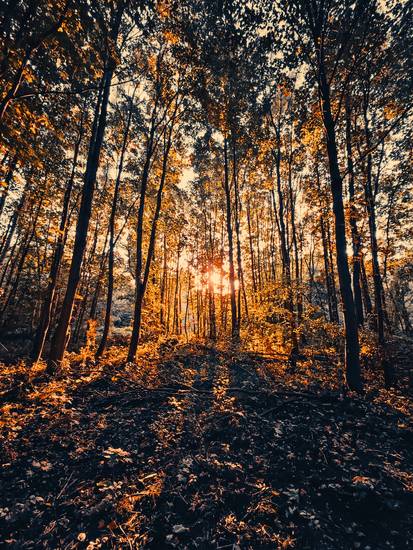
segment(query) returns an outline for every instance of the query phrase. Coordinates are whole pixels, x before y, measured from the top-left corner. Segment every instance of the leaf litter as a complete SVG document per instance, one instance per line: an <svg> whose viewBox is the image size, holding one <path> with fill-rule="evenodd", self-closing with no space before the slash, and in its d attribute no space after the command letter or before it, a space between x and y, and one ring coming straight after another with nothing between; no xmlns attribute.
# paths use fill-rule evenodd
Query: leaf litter
<svg viewBox="0 0 413 550"><path fill-rule="evenodd" d="M369 393L362 397L342 395L332 368L325 362L303 361L298 373L289 374L288 366L250 353L192 344L169 351L141 356L137 367L120 361L103 361L97 365L71 362L56 380L36 383L2 406L0 532L7 547L19 549L44 548L132 548L227 549L286 548L306 549L359 548L366 550L408 548L413 536L413 435L411 402L407 390L387 391L376 389L372 372Z"/></svg>

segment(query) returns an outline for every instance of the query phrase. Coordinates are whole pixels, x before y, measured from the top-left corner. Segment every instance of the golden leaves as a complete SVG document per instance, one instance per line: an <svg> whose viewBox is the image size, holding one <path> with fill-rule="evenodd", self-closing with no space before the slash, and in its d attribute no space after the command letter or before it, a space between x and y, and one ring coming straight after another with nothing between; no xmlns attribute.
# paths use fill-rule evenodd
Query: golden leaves
<svg viewBox="0 0 413 550"><path fill-rule="evenodd" d="M171 31L169 30L165 30L163 33L163 35L166 41L167 42L173 45L177 44L179 41L179 37Z"/></svg>
<svg viewBox="0 0 413 550"><path fill-rule="evenodd" d="M397 106L395 102L391 102L388 104L384 106L383 112L385 120L389 121L392 120L398 116L401 112L401 110L399 106Z"/></svg>
<svg viewBox="0 0 413 550"><path fill-rule="evenodd" d="M171 12L171 6L169 1L167 0L159 0L157 4L157 10L161 18L168 18Z"/></svg>
<svg viewBox="0 0 413 550"><path fill-rule="evenodd" d="M304 145L313 153L317 151L319 147L322 140L323 134L322 130L320 125L308 122L308 124L304 126L301 135L301 140Z"/></svg>

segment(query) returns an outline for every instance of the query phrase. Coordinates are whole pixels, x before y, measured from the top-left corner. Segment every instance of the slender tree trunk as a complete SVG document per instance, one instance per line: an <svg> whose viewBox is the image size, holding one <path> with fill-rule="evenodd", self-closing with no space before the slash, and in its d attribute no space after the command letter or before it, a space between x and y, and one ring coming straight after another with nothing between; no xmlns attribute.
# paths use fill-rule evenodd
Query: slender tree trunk
<svg viewBox="0 0 413 550"><path fill-rule="evenodd" d="M251 223L250 202L248 198L247 203L247 215L248 235L249 251L250 255L251 275L253 295L253 302L256 298L257 289L256 278L255 270L256 270L255 266L255 262L253 242Z"/></svg>
<svg viewBox="0 0 413 550"><path fill-rule="evenodd" d="M171 147L174 124L177 111L177 103L176 107L165 136L161 180L158 188L155 211L151 226L151 230L148 249L144 271L143 268L143 225L145 206L145 201L149 174L150 160L153 153L153 146L155 126L156 125L152 124L148 145L148 153L143 171L140 201L138 213L137 230L137 253L135 279L136 283L136 294L132 332L130 344L128 352L128 361L134 361L139 343L140 335L142 311L143 300L149 277L151 264L153 257L156 237L157 225L161 209L163 192L167 174L167 169L169 154Z"/></svg>
<svg viewBox="0 0 413 550"><path fill-rule="evenodd" d="M323 249L323 255L326 278L326 282L328 297L329 314L330 322L337 323L339 322L337 298L334 276L334 267L332 258L330 232L328 220L329 210L323 204L321 193L321 187L319 170L318 159L316 165L316 179L319 196L320 218L320 225Z"/></svg>
<svg viewBox="0 0 413 550"><path fill-rule="evenodd" d="M20 252L17 256L17 259L20 256L16 272L16 276L14 280L9 293L5 301L0 314L0 318L5 322L5 314L7 310L14 303L14 299L16 294L26 258L29 252L31 243L36 232L37 222L42 208L45 192L42 192L38 206L32 222L31 227L29 226L22 244ZM14 271L10 271L10 278L13 272ZM47 173L45 178L47 182Z"/></svg>
<svg viewBox="0 0 413 550"><path fill-rule="evenodd" d="M292 157L289 161L288 182L289 196L292 239L293 248L294 252L295 272L297 302L297 313L298 321L301 321L303 310L302 296L301 292L300 275L299 250L298 247L295 210L295 203L296 199L293 192L292 179Z"/></svg>
<svg viewBox="0 0 413 550"><path fill-rule="evenodd" d="M75 145L71 174L67 185L65 191L57 241L53 257L49 275L49 284L47 288L33 344L32 352L31 356L34 362L38 361L41 358L47 334L49 329L52 309L55 297L56 288L60 269L61 261L63 257L65 243L67 238L69 209L72 192L80 147L83 136L83 117L82 115L79 131L79 135Z"/></svg>
<svg viewBox="0 0 413 550"><path fill-rule="evenodd" d="M0 264L1 266L6 257L9 250L10 245L12 241L19 217L24 208L25 203L27 196L30 184L31 176L33 174L30 174L27 179L25 185L22 195L16 208L11 217L0 246Z"/></svg>
<svg viewBox="0 0 413 550"><path fill-rule="evenodd" d="M138 210L137 229L135 283L136 283L135 298L132 332L127 361L131 362L134 361L139 341L141 324L141 319L143 295L143 284L142 280L143 260L143 226L147 187L149 175L150 164L153 152L153 147L155 128L154 117L148 139L146 158L142 174L139 206Z"/></svg>
<svg viewBox="0 0 413 550"><path fill-rule="evenodd" d="M166 294L167 272L167 249L166 228L163 234L163 263L161 283L160 290L160 322L161 326L165 326L165 311L166 307L165 298Z"/></svg>
<svg viewBox="0 0 413 550"><path fill-rule="evenodd" d="M235 226L237 245L237 256L238 278L239 287L238 289L237 300L238 318L237 323L240 331L241 323L241 292L243 298L245 315L248 321L249 316L244 277L243 265L242 261L241 240L240 220L241 214L241 200L238 183L238 175L236 151L236 142L234 137L233 144L233 175L234 183L235 205Z"/></svg>
<svg viewBox="0 0 413 550"><path fill-rule="evenodd" d="M49 373L53 373L56 367L62 362L68 339L68 333L76 292L79 284L81 267L86 245L93 198L99 161L105 132L110 86L114 69L111 65L106 71L102 81L102 99L98 98L95 111L96 131L92 133L88 156L81 201L76 231L69 276L58 325L52 341L48 369Z"/></svg>
<svg viewBox="0 0 413 550"><path fill-rule="evenodd" d="M335 274L333 256L333 245L331 237L330 220L329 216L326 216L325 223L327 239L328 252L329 256L330 272L331 280L332 298L332 302L335 322L339 324L340 320L339 318L337 293L335 279Z"/></svg>
<svg viewBox="0 0 413 550"><path fill-rule="evenodd" d="M224 187L226 202L226 221L228 244L229 266L229 280L230 288L231 310L231 334L233 339L238 339L239 335L239 328L237 320L237 307L235 289L235 279L234 258L233 241L232 218L232 212L230 188L229 177L228 154L228 146L227 137L224 137Z"/></svg>
<svg viewBox="0 0 413 550"><path fill-rule="evenodd" d="M10 186L13 176L14 171L16 167L17 161L17 154L11 159L4 181L4 186L1 191L0 202L0 217L1 217L5 204L9 191Z"/></svg>
<svg viewBox="0 0 413 550"><path fill-rule="evenodd" d="M346 137L347 159L347 169L349 177L348 185L349 191L350 225L351 229L353 253L353 283L354 297L358 323L359 325L363 325L364 321L361 286L360 282L361 270L361 237L357 225L357 215L355 203L355 189L354 185L355 181L353 162L351 136L351 113L350 98L347 93L346 100Z"/></svg>
<svg viewBox="0 0 413 550"><path fill-rule="evenodd" d="M189 308L191 292L191 271L190 273L189 269L187 274L188 280L186 298L185 308L184 321L184 330L187 342L188 340L188 322Z"/></svg>
<svg viewBox="0 0 413 550"><path fill-rule="evenodd" d="M323 115L323 120L326 132L327 148L331 181L331 188L335 221L336 253L340 288L345 324L345 359L346 381L348 386L351 390L362 391L362 385L360 363L360 351L357 318L351 284L351 280L346 249L346 232L343 199L343 184L339 168L335 129L330 102L330 92L322 59L319 66L319 86Z"/></svg>
<svg viewBox="0 0 413 550"><path fill-rule="evenodd" d="M110 328L113 295L114 283L114 268L115 236L115 223L117 206L121 179L123 169L124 159L127 147L128 140L133 109L134 93L130 102L128 115L122 145L114 191L109 222L109 243L108 266L108 282L105 315L102 337L96 353L96 357L100 357L105 350Z"/></svg>
<svg viewBox="0 0 413 550"><path fill-rule="evenodd" d="M177 258L175 276L174 298L173 309L173 329L176 334L180 335L180 311L179 304L180 282L180 266L181 248L180 235L179 238L177 252Z"/></svg>
<svg viewBox="0 0 413 550"><path fill-rule="evenodd" d="M78 288L79 301L75 299L73 311L74 325L70 339L68 340L68 344L78 344L81 335L89 299L91 294L92 274L92 267L94 263L100 230L100 222L99 218L96 222L93 234L92 244L89 251L85 252L86 256L83 263L84 268ZM107 255L105 249L108 237L106 236L104 247L100 259L100 264L98 272L98 280L92 298L92 302L90 310L89 319L95 319L98 299L98 293L100 292L101 280L103 276Z"/></svg>
<svg viewBox="0 0 413 550"><path fill-rule="evenodd" d="M363 257L361 257L361 277L363 296L365 310L368 315L371 315L373 311L372 301L371 300L368 281L366 273L365 268Z"/></svg>
<svg viewBox="0 0 413 550"><path fill-rule="evenodd" d="M331 274L329 260L325 226L324 220L322 214L320 217L320 227L322 240L324 265L326 281L328 300L329 318L330 322L337 322L337 319L334 310L332 294L331 281Z"/></svg>
<svg viewBox="0 0 413 550"><path fill-rule="evenodd" d="M371 153L367 155L367 160L365 186L365 195L369 226L371 251L372 258L375 305L375 321L378 337L379 345L383 346L385 344L384 325L384 313L382 301L382 284L378 256L377 232L376 223L375 203L372 185L372 157ZM366 143L367 150L371 145L370 133L368 121L367 106L364 107L364 116Z"/></svg>
<svg viewBox="0 0 413 550"><path fill-rule="evenodd" d="M287 291L286 309L288 309L290 317L289 322L289 328L292 347L290 355L293 363L295 363L295 357L298 352L298 341L296 331L295 314L294 310L291 271L289 249L287 241L287 231L285 223L284 204L284 199L281 181L281 141L280 128L276 127L276 149L275 153L276 173L276 186L278 201L278 213L279 233L281 245L281 252L283 268L283 281Z"/></svg>
<svg viewBox="0 0 413 550"><path fill-rule="evenodd" d="M383 303L383 287L380 270L378 255L377 230L375 204L375 193L373 192L372 171L372 155L370 152L367 156L365 187L365 195L370 234L371 253L372 257L374 290L375 304L375 318L378 337L378 343L381 349L383 373L386 387L394 386L396 381L394 370L385 356L385 345L386 343L384 329L385 315ZM371 146L371 140L368 115L369 89L365 95L363 110L364 126L367 151Z"/></svg>

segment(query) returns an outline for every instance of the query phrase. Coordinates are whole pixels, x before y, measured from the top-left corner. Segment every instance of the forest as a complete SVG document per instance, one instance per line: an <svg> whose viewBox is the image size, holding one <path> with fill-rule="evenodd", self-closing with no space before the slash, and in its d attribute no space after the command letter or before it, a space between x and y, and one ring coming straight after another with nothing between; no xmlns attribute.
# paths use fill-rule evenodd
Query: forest
<svg viewBox="0 0 413 550"><path fill-rule="evenodd" d="M12 549L196 549L397 550L413 546L413 0L0 0L0 546Z"/></svg>

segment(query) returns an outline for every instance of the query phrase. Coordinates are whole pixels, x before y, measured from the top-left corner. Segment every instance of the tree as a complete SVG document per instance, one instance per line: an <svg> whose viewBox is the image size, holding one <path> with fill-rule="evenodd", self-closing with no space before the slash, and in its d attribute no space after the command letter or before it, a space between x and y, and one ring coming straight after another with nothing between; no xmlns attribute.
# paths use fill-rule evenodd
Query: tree
<svg viewBox="0 0 413 550"><path fill-rule="evenodd" d="M103 28L107 42L107 48L104 53L104 72L100 82L95 108L93 125L89 148L83 187L71 264L66 291L61 310L60 317L53 339L49 359L49 370L51 373L62 360L67 344L67 333L71 318L76 292L79 282L82 261L85 250L93 197L101 150L105 132L110 89L111 84L116 65L116 52L111 49L116 46L123 14L127 3L123 0L119 2L111 6L109 16L108 27Z"/></svg>

